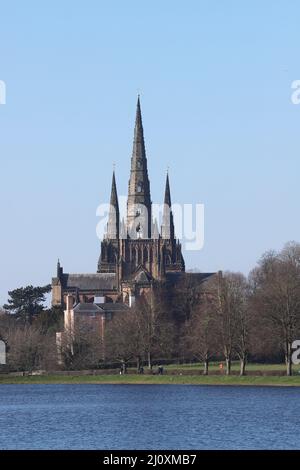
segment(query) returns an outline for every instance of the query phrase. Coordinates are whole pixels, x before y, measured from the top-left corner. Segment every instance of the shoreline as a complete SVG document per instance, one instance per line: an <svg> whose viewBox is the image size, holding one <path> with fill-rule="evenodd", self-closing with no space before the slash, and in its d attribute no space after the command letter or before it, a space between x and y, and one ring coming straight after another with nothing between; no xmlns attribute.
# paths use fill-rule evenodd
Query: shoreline
<svg viewBox="0 0 300 470"><path fill-rule="evenodd" d="M189 385L222 386L257 386L296 387L300 387L300 376L293 376L289 377L285 376L219 376L215 375L205 376L173 375L153 376L147 375L142 377L138 375L129 374L124 376L116 375L88 375L84 376L72 375L63 376L49 375L38 375L17 377L7 376L0 376L0 385L34 384L41 385L53 384L62 385L72 384L77 385L83 384L108 385Z"/></svg>

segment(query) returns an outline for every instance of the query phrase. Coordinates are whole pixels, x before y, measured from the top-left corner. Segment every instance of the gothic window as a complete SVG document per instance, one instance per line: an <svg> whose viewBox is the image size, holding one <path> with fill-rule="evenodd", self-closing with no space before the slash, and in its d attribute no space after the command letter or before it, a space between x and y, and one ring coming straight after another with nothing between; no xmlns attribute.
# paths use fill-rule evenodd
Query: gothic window
<svg viewBox="0 0 300 470"><path fill-rule="evenodd" d="M138 246L136 246L135 249L136 253L135 258L135 264L137 267L139 263L138 258L139 260Z"/></svg>
<svg viewBox="0 0 300 470"><path fill-rule="evenodd" d="M137 168L140 169L142 167L141 160L137 160Z"/></svg>
<svg viewBox="0 0 300 470"><path fill-rule="evenodd" d="M142 255L141 248L139 248L138 251L138 264L141 264L142 260Z"/></svg>
<svg viewBox="0 0 300 470"><path fill-rule="evenodd" d="M143 188L143 186L142 182L138 182L137 187L137 191L138 193L142 192Z"/></svg>

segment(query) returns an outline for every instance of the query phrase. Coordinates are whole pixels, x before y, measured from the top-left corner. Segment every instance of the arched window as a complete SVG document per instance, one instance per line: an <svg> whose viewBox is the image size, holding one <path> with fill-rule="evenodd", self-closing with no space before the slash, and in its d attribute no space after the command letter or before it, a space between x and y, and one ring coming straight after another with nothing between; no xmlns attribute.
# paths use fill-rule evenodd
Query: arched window
<svg viewBox="0 0 300 470"><path fill-rule="evenodd" d="M139 262L139 250L138 246L135 246L135 265L138 266Z"/></svg>
<svg viewBox="0 0 300 470"><path fill-rule="evenodd" d="M137 191L138 193L142 192L143 188L143 183L142 182L138 182L137 187Z"/></svg>
<svg viewBox="0 0 300 470"><path fill-rule="evenodd" d="M138 248L138 264L141 264L142 262L142 249L140 248Z"/></svg>

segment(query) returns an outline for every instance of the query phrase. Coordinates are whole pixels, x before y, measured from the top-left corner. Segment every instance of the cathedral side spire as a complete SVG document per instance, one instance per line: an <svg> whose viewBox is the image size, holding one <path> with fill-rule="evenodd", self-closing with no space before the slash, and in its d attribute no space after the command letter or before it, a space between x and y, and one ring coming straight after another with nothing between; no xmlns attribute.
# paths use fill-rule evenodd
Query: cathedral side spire
<svg viewBox="0 0 300 470"><path fill-rule="evenodd" d="M167 172L166 178L165 195L164 200L164 204L169 205L167 206L171 207L171 198L170 191L169 176Z"/></svg>
<svg viewBox="0 0 300 470"><path fill-rule="evenodd" d="M110 204L114 206L118 209L119 209L118 202L117 190L116 186L115 171L114 169L113 171L112 182L111 193Z"/></svg>
<svg viewBox="0 0 300 470"><path fill-rule="evenodd" d="M120 219L117 191L115 175L115 171L113 171L111 191L109 216L107 227L107 238L110 239L118 239L119 237L119 217Z"/></svg>
<svg viewBox="0 0 300 470"><path fill-rule="evenodd" d="M167 172L165 190L164 203L162 223L161 230L161 234L162 238L167 239L174 239L174 224L173 215L171 207L171 196L170 191L169 176Z"/></svg>

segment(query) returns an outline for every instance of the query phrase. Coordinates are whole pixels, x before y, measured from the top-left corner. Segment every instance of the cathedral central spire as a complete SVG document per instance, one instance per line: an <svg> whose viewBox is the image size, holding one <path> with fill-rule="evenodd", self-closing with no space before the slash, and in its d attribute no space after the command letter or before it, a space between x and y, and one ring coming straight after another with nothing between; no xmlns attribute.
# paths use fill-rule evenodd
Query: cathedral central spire
<svg viewBox="0 0 300 470"><path fill-rule="evenodd" d="M128 192L127 211L127 218L128 232L131 238L150 238L151 234L151 204L150 185L148 175L146 155L140 101L139 95L138 97L136 112L133 147L131 162L131 168Z"/></svg>

